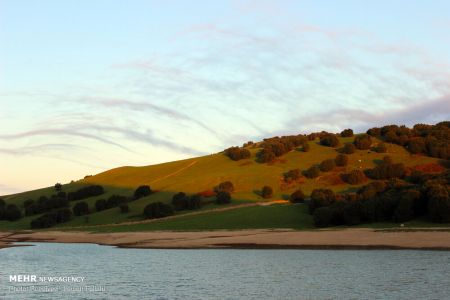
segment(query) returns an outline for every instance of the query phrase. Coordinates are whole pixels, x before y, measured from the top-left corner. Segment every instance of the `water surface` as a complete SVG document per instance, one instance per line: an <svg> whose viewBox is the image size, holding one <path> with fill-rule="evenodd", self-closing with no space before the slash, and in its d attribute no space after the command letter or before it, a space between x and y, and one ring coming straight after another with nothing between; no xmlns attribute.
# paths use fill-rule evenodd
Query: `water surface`
<svg viewBox="0 0 450 300"><path fill-rule="evenodd" d="M450 297L450 252L443 251L389 250L182 250L126 249L89 244L34 243L33 247L14 247L0 250L0 299L48 299L52 298L65 299L223 299L444 299ZM28 283L10 282L9 276L17 274L36 275L40 277L84 277L83 283ZM33 286L35 291L23 289ZM39 287L47 290L36 291Z"/></svg>

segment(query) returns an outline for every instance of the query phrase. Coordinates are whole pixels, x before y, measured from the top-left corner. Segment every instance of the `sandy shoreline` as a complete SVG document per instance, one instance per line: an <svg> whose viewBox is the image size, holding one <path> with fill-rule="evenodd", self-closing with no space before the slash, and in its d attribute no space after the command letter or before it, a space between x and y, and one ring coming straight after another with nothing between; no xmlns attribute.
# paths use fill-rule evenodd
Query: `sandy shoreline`
<svg viewBox="0 0 450 300"><path fill-rule="evenodd" d="M9 247L15 242L48 242L71 243L91 243L103 245L108 245L125 248L181 249L209 249L226 248L267 249L411 249L434 250L450 250L450 231L379 231L371 229L358 228L356 229L303 231L285 230L250 230L228 231L178 232L161 231L157 232L104 233L72 232L51 231L39 232L0 232L0 248Z"/></svg>

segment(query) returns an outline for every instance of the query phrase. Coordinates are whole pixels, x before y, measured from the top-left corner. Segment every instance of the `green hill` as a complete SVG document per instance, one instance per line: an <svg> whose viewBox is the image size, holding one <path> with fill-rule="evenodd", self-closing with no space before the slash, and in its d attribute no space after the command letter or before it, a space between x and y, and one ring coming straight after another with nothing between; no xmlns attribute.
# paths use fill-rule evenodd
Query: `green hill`
<svg viewBox="0 0 450 300"><path fill-rule="evenodd" d="M321 172L317 178L307 178L303 176L291 182L286 182L283 175L291 169L305 170L327 159L334 159L342 150L342 145L353 142L355 137L338 137L341 146L335 148L321 145L318 138L308 141L310 148L309 152L304 152L298 146L268 163L258 162L257 154L261 149L261 143L246 146L252 156L236 161L232 160L222 152L216 154L160 164L140 167L120 167L68 184L63 184L62 191L69 193L87 185L101 185L105 190L104 194L82 200L69 202L72 207L78 202L84 201L88 203L91 213L86 216L73 217L69 222L57 225L53 228L78 229L83 226L90 230L157 230L162 229L179 230L259 228L292 228L299 229L312 227L311 217L307 212L305 204L276 203L269 206L250 206L242 204L266 202L289 199L290 194L300 187L308 197L314 189L323 188L331 189L336 193L351 192L372 181L368 179L360 184L351 185L342 181L342 174L355 170L364 170L375 167L387 154L396 163L403 163L409 170L420 169L429 172L439 172L443 169L440 165L440 159L418 154L412 154L402 146L391 143L386 143L387 148L385 153L379 153L373 150L357 150L348 156L348 165L328 172ZM224 181L231 181L236 189L232 194L232 203L227 205L236 209L224 211L216 211L220 206L214 203L214 197L203 197L204 204L198 212L185 211L177 212L175 217L142 223L135 223L130 225L93 227L99 225L135 222L144 220L142 213L145 206L153 202L170 203L175 193L211 195L215 186ZM150 195L128 203L129 213L123 213L116 207L96 212L94 203L100 199L106 199L112 195L121 195L131 197L135 189L142 185L149 185L154 192ZM15 204L22 210L25 199L35 200L42 196L49 197L56 192L54 187L46 188L2 197L7 204ZM0 221L0 230L14 230L29 229L31 220L40 215L24 216L16 221ZM261 188L266 185L272 187L274 192L272 197L265 199L260 196ZM372 137L372 147L382 141Z"/></svg>

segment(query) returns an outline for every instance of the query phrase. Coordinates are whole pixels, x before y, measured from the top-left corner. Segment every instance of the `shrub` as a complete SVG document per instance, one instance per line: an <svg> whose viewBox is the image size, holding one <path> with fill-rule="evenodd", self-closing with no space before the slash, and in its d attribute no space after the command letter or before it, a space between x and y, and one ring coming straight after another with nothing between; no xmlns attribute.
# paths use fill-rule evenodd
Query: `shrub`
<svg viewBox="0 0 450 300"><path fill-rule="evenodd" d="M381 179L402 178L405 176L406 170L405 166L401 163L392 164L386 163L384 163L379 165L372 169L369 169L365 170L367 177L378 180Z"/></svg>
<svg viewBox="0 0 450 300"><path fill-rule="evenodd" d="M352 170L352 171L346 174L343 174L342 179L346 182L353 185L362 183L363 182L366 180L366 177L363 171L359 170Z"/></svg>
<svg viewBox="0 0 450 300"><path fill-rule="evenodd" d="M230 193L229 193L225 191L220 191L222 192L217 193L216 199L216 203L219 204L227 204L231 203L231 198Z"/></svg>
<svg viewBox="0 0 450 300"><path fill-rule="evenodd" d="M374 137L380 137L381 135L381 129L376 127L372 128L368 130L367 129L367 134Z"/></svg>
<svg viewBox="0 0 450 300"><path fill-rule="evenodd" d="M331 171L336 167L335 160L333 159L327 159L321 162L319 167L320 169L320 171L325 172Z"/></svg>
<svg viewBox="0 0 450 300"><path fill-rule="evenodd" d="M294 170L290 170L284 174L284 180L287 182L289 182L297 180L301 177L301 173L299 169L292 169Z"/></svg>
<svg viewBox="0 0 450 300"><path fill-rule="evenodd" d="M174 214L173 206L160 202L149 203L144 209L143 213L145 218L151 219L152 218L160 218L169 216Z"/></svg>
<svg viewBox="0 0 450 300"><path fill-rule="evenodd" d="M91 197L98 196L104 193L104 190L102 186L98 185L92 185L90 186L84 187L74 192L72 192L68 193L68 197L69 201L73 201L80 200Z"/></svg>
<svg viewBox="0 0 450 300"><path fill-rule="evenodd" d="M386 143L379 143L374 149L375 152L380 153L385 153L387 152L387 148L385 144Z"/></svg>
<svg viewBox="0 0 450 300"><path fill-rule="evenodd" d="M62 184L60 183L56 183L54 187L57 192L58 190L58 192L62 190Z"/></svg>
<svg viewBox="0 0 450 300"><path fill-rule="evenodd" d="M262 188L261 195L262 197L268 199L266 198L271 198L273 195L273 190L269 185L268 187L267 185Z"/></svg>
<svg viewBox="0 0 450 300"><path fill-rule="evenodd" d="M72 212L67 208L63 209L61 209L54 212L47 213L31 221L30 226L32 229L47 228L51 227L59 223L64 223L69 221L72 217Z"/></svg>
<svg viewBox="0 0 450 300"><path fill-rule="evenodd" d="M124 203L123 203L119 205L120 212L123 213L127 213L129 212L129 208L128 204Z"/></svg>
<svg viewBox="0 0 450 300"><path fill-rule="evenodd" d="M106 208L111 208L119 206L121 204L128 202L128 198L124 196L117 195L113 195L109 197L106 202Z"/></svg>
<svg viewBox="0 0 450 300"><path fill-rule="evenodd" d="M64 223L70 221L72 218L72 211L68 208L63 208L65 209L60 209L56 211L56 223Z"/></svg>
<svg viewBox="0 0 450 300"><path fill-rule="evenodd" d="M276 157L274 153L271 149L264 148L257 153L257 161L263 163L268 162L272 162Z"/></svg>
<svg viewBox="0 0 450 300"><path fill-rule="evenodd" d="M230 193L230 194L234 192L234 187L233 183L229 181L226 181L219 184L219 185L214 188L215 192L217 193L221 192L225 192Z"/></svg>
<svg viewBox="0 0 450 300"><path fill-rule="evenodd" d="M337 147L339 144L339 139L333 134L328 134L321 137L320 142L320 144L325 146L332 147Z"/></svg>
<svg viewBox="0 0 450 300"><path fill-rule="evenodd" d="M353 154L355 151L355 146L351 143L346 143L343 148L342 152L346 154Z"/></svg>
<svg viewBox="0 0 450 300"><path fill-rule="evenodd" d="M135 190L134 195L134 199L136 200L145 197L149 196L152 192L150 187L147 185L141 185Z"/></svg>
<svg viewBox="0 0 450 300"><path fill-rule="evenodd" d="M354 134L352 129L347 129L343 130L340 134L341 137L352 137L353 135Z"/></svg>
<svg viewBox="0 0 450 300"><path fill-rule="evenodd" d="M32 229L47 228L54 226L57 222L56 221L56 214L54 213L47 213L31 221L30 226Z"/></svg>
<svg viewBox="0 0 450 300"><path fill-rule="evenodd" d="M315 166L312 166L306 170L304 171L304 175L309 178L315 178L319 176L320 174L320 170L318 166L314 165Z"/></svg>
<svg viewBox="0 0 450 300"><path fill-rule="evenodd" d="M21 218L22 216L22 214L19 208L14 204L7 204L5 208L3 214L3 218L9 221L15 221Z"/></svg>
<svg viewBox="0 0 450 300"><path fill-rule="evenodd" d="M340 154L336 156L335 161L336 166L347 166L348 162L348 157L346 155Z"/></svg>
<svg viewBox="0 0 450 300"><path fill-rule="evenodd" d="M299 203L304 202L305 198L306 198L305 195L301 189L298 189L290 195L290 201L293 203Z"/></svg>
<svg viewBox="0 0 450 300"><path fill-rule="evenodd" d="M172 196L172 206L173 206L175 210L183 210L188 209L189 205L189 198L184 192L180 192Z"/></svg>
<svg viewBox="0 0 450 300"><path fill-rule="evenodd" d="M231 159L235 161L241 160L242 159L246 159L251 157L251 154L249 150L244 148L236 147L230 147L224 151L225 155L229 157Z"/></svg>
<svg viewBox="0 0 450 300"><path fill-rule="evenodd" d="M354 140L354 144L357 149L364 150L370 149L372 142L372 141L369 135L365 134L361 134L363 135L356 136Z"/></svg>
<svg viewBox="0 0 450 300"><path fill-rule="evenodd" d="M189 199L189 205L188 209L199 209L201 207L202 203L202 199L201 195L197 194L193 194Z"/></svg>
<svg viewBox="0 0 450 300"><path fill-rule="evenodd" d="M89 207L87 203L83 201L81 202L77 202L74 206L72 210L73 210L73 214L76 216L80 216L89 214Z"/></svg>
<svg viewBox="0 0 450 300"><path fill-rule="evenodd" d="M97 200L95 204L96 210L97 212L102 211L106 209L107 209L107 203L105 199L101 199Z"/></svg>

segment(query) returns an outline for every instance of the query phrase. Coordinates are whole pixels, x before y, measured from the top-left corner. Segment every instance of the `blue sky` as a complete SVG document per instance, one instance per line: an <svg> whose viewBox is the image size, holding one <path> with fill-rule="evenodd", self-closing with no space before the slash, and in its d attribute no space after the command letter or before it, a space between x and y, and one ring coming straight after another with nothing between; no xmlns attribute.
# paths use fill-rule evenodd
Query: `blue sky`
<svg viewBox="0 0 450 300"><path fill-rule="evenodd" d="M448 1L288 1L60 1L0 0L0 168L0 195L74 180L121 165L145 165L216 152L232 145L275 135L325 130L338 131L349 127L361 132L372 126L394 123L411 125L419 122L432 123L450 118L450 5Z"/></svg>

